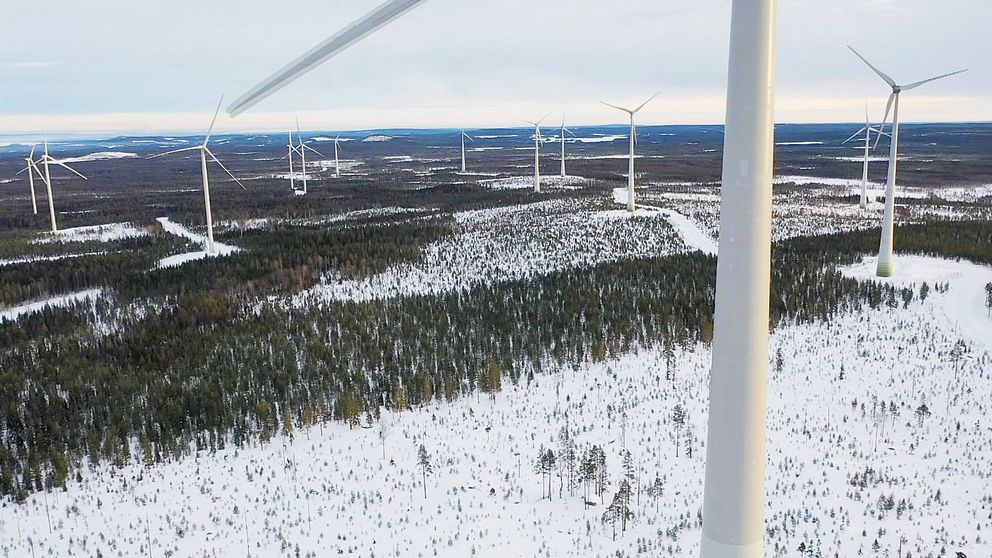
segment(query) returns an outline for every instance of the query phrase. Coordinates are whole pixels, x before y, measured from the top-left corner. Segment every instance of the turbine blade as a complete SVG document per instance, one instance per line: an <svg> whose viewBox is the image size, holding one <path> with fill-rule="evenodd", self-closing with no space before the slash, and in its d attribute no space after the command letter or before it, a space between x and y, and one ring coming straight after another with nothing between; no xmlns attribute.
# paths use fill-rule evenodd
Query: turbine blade
<svg viewBox="0 0 992 558"><path fill-rule="evenodd" d="M854 139L860 135L860 134L866 130L866 127L862 127L862 128L858 130L858 131L842 142L842 144L845 144L853 139Z"/></svg>
<svg viewBox="0 0 992 558"><path fill-rule="evenodd" d="M324 157L320 152L309 146L305 144L301 144L302 148L306 149L316 154L321 157Z"/></svg>
<svg viewBox="0 0 992 558"><path fill-rule="evenodd" d="M629 114L633 112L629 109L601 101L599 102L602 104L611 107L615 109L620 110Z"/></svg>
<svg viewBox="0 0 992 558"><path fill-rule="evenodd" d="M212 120L205 138L203 145L206 146L209 141L211 134L220 110L223 99L223 94L222 94L219 101Z"/></svg>
<svg viewBox="0 0 992 558"><path fill-rule="evenodd" d="M420 4L424 0L389 0L308 51L261 82L239 98L227 109L232 117L240 114L322 63L338 54L365 37Z"/></svg>
<svg viewBox="0 0 992 558"><path fill-rule="evenodd" d="M536 125L538 126L545 120L550 116L551 112L549 112L543 117L539 120L537 121Z"/></svg>
<svg viewBox="0 0 992 558"><path fill-rule="evenodd" d="M848 48L857 56L888 84L891 87L896 87L896 83L893 79L873 65L852 47L848 44Z"/></svg>
<svg viewBox="0 0 992 558"><path fill-rule="evenodd" d="M247 189L227 168L208 148L204 148L205 150L216 163L237 183L242 189L247 190Z"/></svg>
<svg viewBox="0 0 992 558"><path fill-rule="evenodd" d="M966 69L961 70L945 74L924 80L916 82L901 87L902 91L907 91L915 88L921 85L944 78L963 73L967 71Z"/></svg>
<svg viewBox="0 0 992 558"><path fill-rule="evenodd" d="M31 161L29 160L24 168L14 174L13 176L17 176L31 169Z"/></svg>
<svg viewBox="0 0 992 558"><path fill-rule="evenodd" d="M64 163L56 160L50 160L51 163L62 167L70 171L85 180L89 180L85 176L70 167Z"/></svg>
<svg viewBox="0 0 992 558"><path fill-rule="evenodd" d="M883 119L880 125L880 130L884 130L885 125L892 107L893 102L897 94L894 92L890 94L887 102L885 111ZM876 139L873 149L877 146L880 140L881 134Z"/></svg>
<svg viewBox="0 0 992 558"><path fill-rule="evenodd" d="M31 166L41 180L45 183L47 183L43 174L36 164L32 161Z"/></svg>
<svg viewBox="0 0 992 558"><path fill-rule="evenodd" d="M870 123L868 107L868 101L869 100L865 99L865 125L866 127L870 127Z"/></svg>
<svg viewBox="0 0 992 558"><path fill-rule="evenodd" d="M659 91L635 109L632 111L635 113L639 112L644 107L662 93Z"/></svg>
<svg viewBox="0 0 992 558"><path fill-rule="evenodd" d="M192 151L202 149L202 146L197 146L195 147L191 147L174 150L154 155L147 157L148 160L157 158L172 154L183 152Z"/></svg>
<svg viewBox="0 0 992 558"><path fill-rule="evenodd" d="M33 156L36 148L36 145L33 144L28 158L33 160Z"/></svg>

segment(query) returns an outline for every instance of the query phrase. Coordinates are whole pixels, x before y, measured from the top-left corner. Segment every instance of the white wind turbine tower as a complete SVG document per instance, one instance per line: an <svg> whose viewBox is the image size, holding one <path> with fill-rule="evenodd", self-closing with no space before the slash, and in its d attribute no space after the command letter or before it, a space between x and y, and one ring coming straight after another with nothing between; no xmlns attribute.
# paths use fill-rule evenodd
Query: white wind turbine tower
<svg viewBox="0 0 992 558"><path fill-rule="evenodd" d="M37 146L33 145L28 157L24 159L26 164L25 168L17 172L15 176L25 172L28 173L29 184L31 196L32 208L35 215L38 213L34 183L34 174L31 172L37 173L40 179L44 182L44 178L34 161L34 153Z"/></svg>
<svg viewBox="0 0 992 558"><path fill-rule="evenodd" d="M288 152L286 157L289 161L289 177L292 191L296 193L295 182L295 174L293 162L293 157L297 150L296 146L293 143L293 138L291 130L288 135L288 145L287 143Z"/></svg>
<svg viewBox="0 0 992 558"><path fill-rule="evenodd" d="M303 192L302 190L303 195L307 195L307 181L306 158L305 159L306 150L309 150L321 157L324 157L319 152L305 144L299 127L299 123L297 119L297 137L299 142L298 147L298 151L301 157Z"/></svg>
<svg viewBox="0 0 992 558"><path fill-rule="evenodd" d="M774 144L774 82L776 0L732 0L726 121L721 198L720 245L718 263L704 493L702 540L700 550L701 558L762 558L763 552L765 496L764 477L767 402L768 332L771 256L771 210ZM232 115L238 115L282 87L419 4L424 0L389 0L290 63L245 94L228 109Z"/></svg>
<svg viewBox="0 0 992 558"><path fill-rule="evenodd" d="M658 92L635 109L630 109L603 102L601 103L629 114L630 120L629 164L628 175L628 193L627 208L630 213L635 212L634 184L635 180L634 173L634 168L635 146L637 140L635 120L635 115L642 109L652 100L658 96L661 92Z"/></svg>
<svg viewBox="0 0 992 558"><path fill-rule="evenodd" d="M244 186L220 161L208 148L208 144L220 107L220 101L202 144L197 146L169 151L149 157L151 159L182 152L198 151L200 155L202 181L207 229L207 242L206 251L208 256L216 255L214 244L213 224L210 197L207 157L208 156L224 170L241 188L247 190Z"/></svg>
<svg viewBox="0 0 992 558"><path fill-rule="evenodd" d="M869 153L875 148L871 144L871 137L872 133L880 135L888 135L880 129L872 126L869 118L867 100L865 106L865 124L862 128L841 143L844 144L854 139L863 132L865 133L864 142L864 157L862 183L859 208L863 209L867 208L868 201L867 196L868 173L869 167Z"/></svg>
<svg viewBox="0 0 992 558"><path fill-rule="evenodd" d="M341 177L340 176L339 149L340 136L341 135L337 135L334 141L335 168L335 178Z"/></svg>
<svg viewBox="0 0 992 558"><path fill-rule="evenodd" d="M463 128L460 133L461 147L461 172L465 173L467 168L466 165L466 157L465 138L473 142L475 141L471 136L467 134Z"/></svg>
<svg viewBox="0 0 992 558"><path fill-rule="evenodd" d="M550 114L550 113L539 120L534 122L524 120L523 122L534 126L535 130L534 135L534 167L535 171L534 176L534 193L541 193L540 159L540 144L543 138L540 125Z"/></svg>
<svg viewBox="0 0 992 558"><path fill-rule="evenodd" d="M61 166L87 181L88 180L85 176L70 167L64 163L49 156L47 137L44 143L44 154L40 160L44 165L44 173L43 180L46 186L51 224L51 232L56 233L58 230L54 206L52 188L52 182L49 165L50 163L56 165Z"/></svg>
<svg viewBox="0 0 992 558"><path fill-rule="evenodd" d="M565 123L565 116L563 113L562 119L562 123L560 131L561 135L560 140L561 162L561 177L566 177L566 159L565 148L566 134L575 135L572 131L566 128Z"/></svg>
<svg viewBox="0 0 992 558"><path fill-rule="evenodd" d="M893 79L870 63L852 47L847 47L892 88L888 99L884 118L881 125L885 126L891 109L893 116L886 188L886 196L876 274L880 277L890 277L893 273L894 202L895 198L895 187L898 152L899 122L899 104L900 94L930 82L947 77L965 72L967 70L960 70L904 85L898 85Z"/></svg>

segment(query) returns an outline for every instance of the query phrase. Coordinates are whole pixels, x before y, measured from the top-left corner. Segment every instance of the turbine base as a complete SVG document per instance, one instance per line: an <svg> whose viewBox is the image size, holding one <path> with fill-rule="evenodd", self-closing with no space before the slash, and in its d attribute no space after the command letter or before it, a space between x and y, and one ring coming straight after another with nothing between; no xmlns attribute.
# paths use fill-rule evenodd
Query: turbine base
<svg viewBox="0 0 992 558"><path fill-rule="evenodd" d="M763 543L760 541L755 543L743 545L730 545L719 542L712 539L703 534L702 539L700 553L701 558L763 558Z"/></svg>
<svg viewBox="0 0 992 558"><path fill-rule="evenodd" d="M888 262L879 261L877 265L876 272L876 276L884 278L892 277L893 273L893 266L892 262L888 261Z"/></svg>

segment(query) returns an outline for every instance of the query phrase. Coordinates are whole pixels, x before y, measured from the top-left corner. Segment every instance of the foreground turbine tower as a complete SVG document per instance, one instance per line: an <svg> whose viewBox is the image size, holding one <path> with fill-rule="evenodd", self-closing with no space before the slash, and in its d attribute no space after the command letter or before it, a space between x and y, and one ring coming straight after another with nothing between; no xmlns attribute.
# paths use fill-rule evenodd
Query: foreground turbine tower
<svg viewBox="0 0 992 558"><path fill-rule="evenodd" d="M206 251L209 256L216 255L214 239L212 213L210 196L207 159L207 155L222 168L242 189L246 189L242 183L232 174L208 148L208 143L221 106L222 96L202 144L194 147L184 148L170 151L151 156L147 159L152 159L172 154L193 151L198 151L200 155L202 181L207 231L207 242Z"/></svg>
<svg viewBox="0 0 992 558"><path fill-rule="evenodd" d="M766 421L766 393L771 255L771 213L774 137L774 79L776 0L733 0L732 11L715 310L715 323L712 356L701 550L701 558L763 558L765 501L764 480Z"/></svg>
<svg viewBox="0 0 992 558"><path fill-rule="evenodd" d="M340 176L339 149L340 136L339 134L335 139L334 142L335 166L335 178L341 177Z"/></svg>
<svg viewBox="0 0 992 558"><path fill-rule="evenodd" d="M712 370L701 558L763 558L766 388L771 251L771 204L773 161L774 32L776 0L733 0L720 233ZM234 116L268 95L424 0L390 0L255 87L228 109Z"/></svg>
<svg viewBox="0 0 992 558"><path fill-rule="evenodd" d="M865 125L857 132L853 134L841 144L845 144L854 139L863 132L865 133L864 142L864 154L863 171L860 200L860 209L866 209L868 202L867 192L869 161L869 156L874 147L871 144L871 136L873 132L880 135L887 135L880 128L876 128L872 126L869 118L867 102L866 100L865 109Z"/></svg>
<svg viewBox="0 0 992 558"><path fill-rule="evenodd" d="M933 81L965 72L967 70L961 70L905 85L899 85L890 77L870 63L849 45L849 49L890 86L892 91L888 99L884 118L881 125L883 129L891 109L893 116L885 203L876 275L880 277L890 277L893 273L894 202L895 198L895 187L898 151L899 123L899 101L901 92L910 90Z"/></svg>
<svg viewBox="0 0 992 558"><path fill-rule="evenodd" d="M635 210L634 185L635 180L634 175L634 169L635 147L637 141L636 128L634 118L637 113L642 109L652 100L661 94L659 92L654 95L635 109L630 109L603 102L601 103L605 105L622 111L629 114L630 120L629 162L628 177L628 193L627 208L632 214Z"/></svg>

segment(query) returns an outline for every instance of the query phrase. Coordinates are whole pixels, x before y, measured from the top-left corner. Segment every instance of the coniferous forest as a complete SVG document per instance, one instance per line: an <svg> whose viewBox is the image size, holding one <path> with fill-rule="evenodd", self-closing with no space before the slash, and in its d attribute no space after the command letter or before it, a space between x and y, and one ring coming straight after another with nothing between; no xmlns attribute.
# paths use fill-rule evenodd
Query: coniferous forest
<svg viewBox="0 0 992 558"><path fill-rule="evenodd" d="M139 311L115 314L102 298L93 308L54 308L0 326L0 408L0 492L20 498L45 486L61 486L88 464L121 463L137 457L151 464L197 451L259 443L293 426L338 419L356 427L374 422L381 408L400 410L477 391L493 392L505 381L524 384L549 367L601 360L647 346L708 342L712 336L715 259L698 252L624 260L495 283L480 282L440 295L406 296L359 302L338 301L298 306L279 293L299 291L329 273L352 278L376 273L392 262L418 259L423 245L448 233L444 220L428 219L333 230L301 229L238 233L238 244L246 249L223 264L208 259L177 270L156 270L133 282L129 265L114 265L116 256L83 257L70 276L21 270L6 272L5 283L29 290L27 276L45 276L48 287L101 284ZM864 307L906 304L916 292L843 278L835 269L876 248L878 230L788 239L774 245L772 323L823 320ZM901 250L992 262L992 226L987 222L936 222L898 227ZM169 303L151 302L151 295L165 295ZM104 324L97 335L93 322Z"/></svg>

